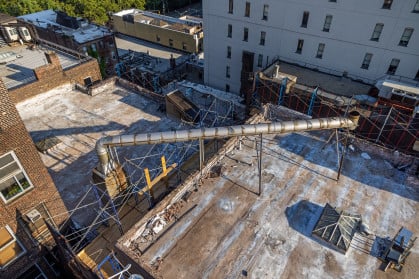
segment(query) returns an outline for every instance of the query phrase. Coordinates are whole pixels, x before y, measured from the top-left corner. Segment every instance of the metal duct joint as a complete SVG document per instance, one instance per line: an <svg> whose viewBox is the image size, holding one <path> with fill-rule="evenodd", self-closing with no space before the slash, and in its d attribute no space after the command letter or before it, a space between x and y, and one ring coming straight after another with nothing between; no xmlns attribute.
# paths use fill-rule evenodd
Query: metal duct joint
<svg viewBox="0 0 419 279"><path fill-rule="evenodd" d="M285 121L269 123L252 124L232 126L222 127L202 128L185 130L160 132L142 134L111 136L105 137L98 140L96 144L96 151L100 160L99 171L106 175L113 170L113 164L107 151L107 147L118 146L130 146L148 144L179 142L203 139L223 138L239 136L266 134L281 134L302 131L322 130L327 129L348 128L353 130L357 127L359 116L358 112L354 111L349 114L349 118L337 117L323 118L304 120Z"/></svg>

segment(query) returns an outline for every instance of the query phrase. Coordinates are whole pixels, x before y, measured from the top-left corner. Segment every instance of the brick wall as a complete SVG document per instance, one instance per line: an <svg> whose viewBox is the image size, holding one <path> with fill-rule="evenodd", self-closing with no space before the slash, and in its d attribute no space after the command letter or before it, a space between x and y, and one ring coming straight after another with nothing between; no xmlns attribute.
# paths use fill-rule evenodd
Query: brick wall
<svg viewBox="0 0 419 279"><path fill-rule="evenodd" d="M26 254L8 266L6 269L0 270L0 278L13 278L17 276L39 259L39 254L42 253L42 249L33 243L29 238L21 224L16 221L19 214L25 214L44 200L52 217L62 213L65 213L53 219L58 226L68 217L66 208L53 182L36 149L34 144L21 119L15 106L9 98L9 94L0 78L0 156L13 150L17 157L34 187L34 188L23 195L6 204L0 199L0 228L8 224L27 251ZM39 265L44 266L43 261Z"/></svg>
<svg viewBox="0 0 419 279"><path fill-rule="evenodd" d="M58 58L55 53L45 53L46 57L49 64L36 68L34 71L37 81L30 83L9 91L10 98L15 104L24 100L45 92L64 84L71 83L78 83L84 85L84 78L91 77L92 82L98 81L102 79L98 63L96 59L91 59L63 71Z"/></svg>

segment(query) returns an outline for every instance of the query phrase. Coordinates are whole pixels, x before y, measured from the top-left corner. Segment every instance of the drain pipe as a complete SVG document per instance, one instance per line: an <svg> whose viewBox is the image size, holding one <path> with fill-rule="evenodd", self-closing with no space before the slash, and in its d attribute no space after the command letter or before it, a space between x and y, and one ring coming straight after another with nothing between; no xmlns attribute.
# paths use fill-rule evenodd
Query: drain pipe
<svg viewBox="0 0 419 279"><path fill-rule="evenodd" d="M114 169L113 163L110 158L107 147L121 146L131 146L149 144L180 142L195 140L233 137L250 135L271 134L281 134L302 131L307 131L331 129L344 128L348 128L352 130L356 129L359 117L359 113L354 111L349 114L349 118L337 117L322 118L306 120L300 120L266 123L242 125L222 127L203 128L175 131L170 131L149 133L126 135L112 136L104 137L98 140L96 144L96 149L99 159L99 170L102 174L106 175Z"/></svg>

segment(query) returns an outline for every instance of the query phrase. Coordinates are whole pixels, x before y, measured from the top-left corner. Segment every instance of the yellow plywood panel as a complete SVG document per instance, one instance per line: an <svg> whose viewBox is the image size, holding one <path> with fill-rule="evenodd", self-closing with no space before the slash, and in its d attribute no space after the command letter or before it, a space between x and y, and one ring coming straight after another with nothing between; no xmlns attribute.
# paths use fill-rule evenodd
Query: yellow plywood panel
<svg viewBox="0 0 419 279"><path fill-rule="evenodd" d="M4 227L0 229L0 248L1 248L8 243L13 240L12 234L11 236L9 232L6 228L7 227Z"/></svg>
<svg viewBox="0 0 419 279"><path fill-rule="evenodd" d="M14 242L3 248L4 249L0 251L0 266L3 266L11 261L20 255L23 251L22 249L16 241Z"/></svg>

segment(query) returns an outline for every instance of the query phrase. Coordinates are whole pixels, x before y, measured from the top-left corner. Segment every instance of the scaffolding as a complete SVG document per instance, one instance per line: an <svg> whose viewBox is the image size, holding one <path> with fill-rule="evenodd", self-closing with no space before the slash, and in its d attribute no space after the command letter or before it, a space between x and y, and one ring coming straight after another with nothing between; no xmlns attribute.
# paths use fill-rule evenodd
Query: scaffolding
<svg viewBox="0 0 419 279"><path fill-rule="evenodd" d="M197 155L200 149L200 143L197 139L193 141L169 143L119 149L114 147L108 149L111 159L121 166L127 178L128 185L115 196L106 191L105 182L97 183L92 180L85 195L80 199L75 208L69 211L69 219L87 212L95 212L86 225L77 224L71 226L71 230L64 234L75 254L79 253L82 249L98 236L100 227L104 225L110 227L112 222L117 225L120 235L124 233L123 225L121 219L121 214L128 202L137 207L147 201L149 210L161 199L177 186L183 180L199 168L197 163L184 163L190 160L198 160ZM244 109L227 100L219 99L213 96L202 93L195 95L193 91L189 89L188 96L197 106L199 110L197 114L198 121L182 121L174 130L189 128L226 126L237 123L235 117L239 109ZM210 140L205 142L205 147L208 157L216 153L223 140ZM160 182L159 187L153 187Z"/></svg>
<svg viewBox="0 0 419 279"><path fill-rule="evenodd" d="M419 118L417 110L414 106L387 99L381 97L375 98L368 96L363 96L364 100L358 96L340 96L328 91L320 86L312 87L300 84L289 80L286 75L282 73L278 76L272 73L268 76L265 72L261 72L255 75L254 90L252 97L252 105L258 107L267 103L276 104L280 104L288 108L308 115L316 118L321 117L347 116L350 111L356 110L361 114L358 128L353 133L358 137L392 149L408 154L418 155L418 151L414 149L414 145L418 142L419 132Z"/></svg>

